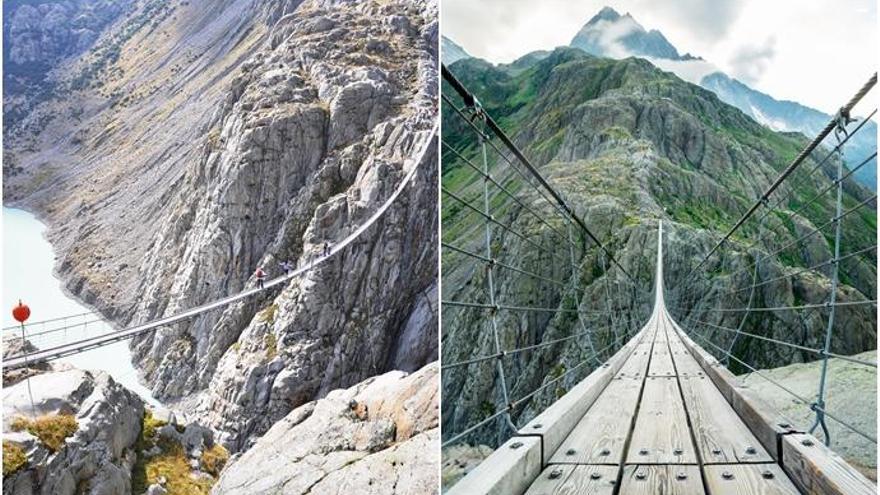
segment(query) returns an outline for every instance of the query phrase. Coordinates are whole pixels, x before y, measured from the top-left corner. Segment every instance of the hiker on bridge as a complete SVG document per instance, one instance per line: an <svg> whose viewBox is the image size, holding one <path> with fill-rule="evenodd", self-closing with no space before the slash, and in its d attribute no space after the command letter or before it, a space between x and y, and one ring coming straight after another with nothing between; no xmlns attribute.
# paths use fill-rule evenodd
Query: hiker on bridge
<svg viewBox="0 0 880 495"><path fill-rule="evenodd" d="M290 272L294 269L294 265L288 260L286 260L279 263L279 266L284 273L285 276L289 275Z"/></svg>
<svg viewBox="0 0 880 495"><path fill-rule="evenodd" d="M329 242L325 241L323 248L323 252L322 256L325 257L329 256L331 251Z"/></svg>
<svg viewBox="0 0 880 495"><path fill-rule="evenodd" d="M264 287L264 282L267 276L266 272L265 272L261 266L259 267L258 267L254 275L255 275L257 282L257 286L261 289L265 288Z"/></svg>

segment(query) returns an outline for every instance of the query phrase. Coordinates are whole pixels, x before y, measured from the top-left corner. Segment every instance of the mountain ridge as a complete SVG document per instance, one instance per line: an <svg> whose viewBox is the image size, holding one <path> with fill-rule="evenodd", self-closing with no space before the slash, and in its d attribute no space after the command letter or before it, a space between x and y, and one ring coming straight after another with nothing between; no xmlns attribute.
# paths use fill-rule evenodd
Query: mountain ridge
<svg viewBox="0 0 880 495"><path fill-rule="evenodd" d="M646 31L628 12L622 16L612 8L604 7L600 12L590 19L568 45L579 48L594 55L620 59L629 56L639 56L676 62L691 62L704 60L690 55L680 56L676 48L657 30ZM714 92L727 103L735 106L759 122L777 131L798 131L811 138L830 121L832 116L793 101L776 99L771 96L756 90L720 71L715 71L699 78L699 85ZM866 128L852 139L848 148L852 148L855 158L847 160L847 165L855 166L877 149L877 125L871 120ZM877 164L875 159L855 173L857 180L874 191L877 186ZM683 70L677 66L672 65L672 72ZM677 72L681 77L686 78L682 72Z"/></svg>

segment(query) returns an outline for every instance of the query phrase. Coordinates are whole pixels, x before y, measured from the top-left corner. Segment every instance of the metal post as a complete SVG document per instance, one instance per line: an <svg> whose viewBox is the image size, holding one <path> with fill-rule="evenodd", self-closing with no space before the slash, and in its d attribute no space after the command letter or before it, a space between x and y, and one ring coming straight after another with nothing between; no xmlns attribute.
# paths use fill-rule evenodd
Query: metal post
<svg viewBox="0 0 880 495"><path fill-rule="evenodd" d="M477 133L481 147L483 166L483 187L485 238L485 257L491 261L486 265L488 297L489 304L494 308L490 312L490 318L493 335L495 351L499 356L496 362L504 403L508 410L505 416L509 427L515 435L518 430L511 417L512 405L510 399L502 360L504 356L500 342L497 323L497 305L494 292L494 269L495 259L492 252L492 243L491 222L487 219L492 218L491 213L489 195L489 169L486 146L486 139L484 133ZM478 116L482 117L482 111L477 108Z"/></svg>
<svg viewBox="0 0 880 495"><path fill-rule="evenodd" d="M25 335L25 326L23 322L21 322L20 326L22 338L22 346L23 350L25 350L24 354L25 364L25 378L30 402L32 415L32 419L36 419L36 409L34 403L30 381L30 370L29 365L28 354L25 348L27 343Z"/></svg>
<svg viewBox="0 0 880 495"><path fill-rule="evenodd" d="M839 264L842 215L843 175L843 167L844 155L841 134L846 135L846 126L851 120L847 111L841 109L837 116L837 126L835 130L835 136L838 142L837 184L836 205L836 212L833 221L835 227L834 258L831 267L831 290L828 304L829 312L822 358L822 366L817 397L811 408L816 414L815 420L808 432L813 433L820 425L825 437L824 441L826 445L830 445L830 435L825 420L825 412L826 382L828 366L829 353L831 345L836 308L836 300L839 276Z"/></svg>

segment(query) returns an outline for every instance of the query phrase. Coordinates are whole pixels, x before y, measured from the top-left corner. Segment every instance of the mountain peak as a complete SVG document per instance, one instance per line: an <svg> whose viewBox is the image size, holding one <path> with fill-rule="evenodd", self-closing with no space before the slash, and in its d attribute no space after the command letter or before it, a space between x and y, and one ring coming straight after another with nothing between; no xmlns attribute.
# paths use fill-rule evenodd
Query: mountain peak
<svg viewBox="0 0 880 495"><path fill-rule="evenodd" d="M601 9L588 23L584 25L571 41L570 46L582 49L594 55L615 58L624 58L628 56L646 57L659 59L680 60L687 60L697 58L692 56L684 59L677 50L663 35L660 31L653 29L647 31L628 13L622 16L614 9L606 6Z"/></svg>
<svg viewBox="0 0 880 495"><path fill-rule="evenodd" d="M588 21L587 25L591 25L603 20L608 21L615 21L622 17L616 10L609 6L605 6L593 17ZM628 12L626 15L629 16Z"/></svg>

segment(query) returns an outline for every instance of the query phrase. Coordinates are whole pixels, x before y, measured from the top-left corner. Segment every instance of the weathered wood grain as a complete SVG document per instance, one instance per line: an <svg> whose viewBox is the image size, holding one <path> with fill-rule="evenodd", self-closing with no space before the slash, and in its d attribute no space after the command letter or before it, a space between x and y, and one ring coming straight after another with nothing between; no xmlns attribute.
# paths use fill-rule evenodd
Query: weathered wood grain
<svg viewBox="0 0 880 495"><path fill-rule="evenodd" d="M742 421L711 381L705 377L687 377L680 379L680 386L683 393L685 405L689 415L692 430L704 464L712 464L772 462L772 458Z"/></svg>
<svg viewBox="0 0 880 495"><path fill-rule="evenodd" d="M793 432L792 422L761 400L746 387L739 385L735 376L720 363L714 357L688 337L685 333L674 321L670 319L671 326L676 330L678 336L689 350L705 373L712 381L740 418L774 460L778 460L781 455L777 443L778 436Z"/></svg>
<svg viewBox="0 0 880 495"><path fill-rule="evenodd" d="M709 492L713 495L799 495L798 491L779 466L772 464L744 464L703 466L706 482Z"/></svg>
<svg viewBox="0 0 880 495"><path fill-rule="evenodd" d="M648 375L653 376L671 377L675 376L675 370L670 352L666 343L655 342L652 352Z"/></svg>
<svg viewBox="0 0 880 495"><path fill-rule="evenodd" d="M644 377L647 372L647 367L651 353L652 343L646 343L644 344L639 344L633 351L627 360L620 369L617 376L634 377Z"/></svg>
<svg viewBox="0 0 880 495"><path fill-rule="evenodd" d="M705 493L701 477L699 465L681 465L677 466L663 465L631 465L624 468L621 484L620 495L700 495Z"/></svg>
<svg viewBox="0 0 880 495"><path fill-rule="evenodd" d="M611 466L569 465L554 465L550 464L541 474L529 488L525 495L611 495L614 491L617 473L619 468Z"/></svg>
<svg viewBox="0 0 880 495"><path fill-rule="evenodd" d="M540 474L542 465L541 458L541 441L539 437L513 437L498 448L487 458L450 489L445 495L471 495L475 494L500 495L521 494L530 486L535 478Z"/></svg>
<svg viewBox="0 0 880 495"><path fill-rule="evenodd" d="M805 492L810 494L847 495L860 495L877 494L877 486L865 477L856 469L810 434L794 434L784 436L782 442L782 456L784 469L795 483Z"/></svg>
<svg viewBox="0 0 880 495"><path fill-rule="evenodd" d="M678 381L674 378L654 378L650 377L646 379L636 423L627 455L626 464L695 464L697 460L679 390Z"/></svg>
<svg viewBox="0 0 880 495"><path fill-rule="evenodd" d="M599 396L608 384L638 346L638 340L631 340L618 351L601 367L595 370L583 380L574 386L568 392L521 428L518 432L523 435L539 435L543 444L543 464L549 462L550 456L555 452Z"/></svg>
<svg viewBox="0 0 880 495"><path fill-rule="evenodd" d="M584 464L619 464L623 461L624 446L631 427L640 391L644 377L639 378L622 378L613 380L551 458L549 463Z"/></svg>

